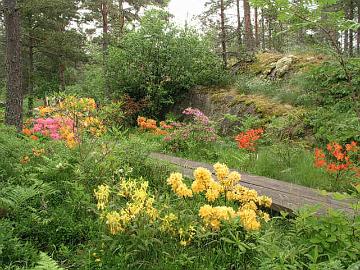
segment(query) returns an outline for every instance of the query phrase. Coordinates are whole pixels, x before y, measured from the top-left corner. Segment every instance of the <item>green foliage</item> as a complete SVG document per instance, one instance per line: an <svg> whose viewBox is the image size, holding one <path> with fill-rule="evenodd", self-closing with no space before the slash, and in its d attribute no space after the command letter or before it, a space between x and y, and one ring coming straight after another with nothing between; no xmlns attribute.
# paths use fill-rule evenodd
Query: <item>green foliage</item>
<svg viewBox="0 0 360 270"><path fill-rule="evenodd" d="M327 106L310 112L307 117L309 126L313 128L314 135L318 142L325 144L329 142L335 141L341 143L347 143L353 141L360 141L360 120L356 114L353 110L345 111L337 110L337 106Z"/></svg>
<svg viewBox="0 0 360 270"><path fill-rule="evenodd" d="M114 96L120 96L126 94L138 100L148 96L151 102L148 114L156 115L165 114L165 108L167 108L185 94L187 90L196 85L211 85L225 82L226 76L219 59L211 49L209 43L196 33L191 30L179 30L168 22L168 14L163 11L151 10L141 20L140 28L124 35L118 47L110 48L108 69L111 88Z"/></svg>
<svg viewBox="0 0 360 270"><path fill-rule="evenodd" d="M343 67L340 66L339 63L331 61L325 62L318 66L314 67L307 72L304 81L305 85L303 86L308 93L314 96L316 101L316 105L320 106L337 104L339 110L345 111L356 107L357 105L353 99L353 94L360 86L360 80L358 75L360 72L360 61L357 59L353 59L347 63L348 72L352 79L351 83L349 83L347 76L344 71Z"/></svg>
<svg viewBox="0 0 360 270"><path fill-rule="evenodd" d="M41 252L40 255L40 259L35 267L27 270L64 270L64 268L59 267L56 261L55 261L49 256L45 253Z"/></svg>

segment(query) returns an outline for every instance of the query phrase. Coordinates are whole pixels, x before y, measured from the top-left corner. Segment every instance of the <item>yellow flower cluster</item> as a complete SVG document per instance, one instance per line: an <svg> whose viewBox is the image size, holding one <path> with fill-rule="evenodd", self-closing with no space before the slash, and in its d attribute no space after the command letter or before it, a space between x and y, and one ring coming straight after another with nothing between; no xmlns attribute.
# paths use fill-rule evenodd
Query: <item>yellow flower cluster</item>
<svg viewBox="0 0 360 270"><path fill-rule="evenodd" d="M176 235L176 230L174 224L178 219L178 217L173 213L171 213L166 215L162 218L161 219L161 223L160 230L163 232L167 232L174 235L175 233Z"/></svg>
<svg viewBox="0 0 360 270"><path fill-rule="evenodd" d="M90 134L94 136L99 137L105 133L106 131L106 127L105 127L100 119L95 117L85 117L81 124L82 124L82 128L89 132Z"/></svg>
<svg viewBox="0 0 360 270"><path fill-rule="evenodd" d="M178 230L178 234L180 239L180 245L184 246L188 246L192 241L194 238L196 234L196 230L194 226L193 225L189 225L187 229L181 228Z"/></svg>
<svg viewBox="0 0 360 270"><path fill-rule="evenodd" d="M230 207L222 206L213 207L209 205L205 205L200 208L199 212L199 216L203 219L206 225L211 227L214 230L219 230L220 228L220 222L223 220L227 220L227 221L236 216L234 209Z"/></svg>
<svg viewBox="0 0 360 270"><path fill-rule="evenodd" d="M44 117L52 113L53 111L54 110L50 107L46 107L43 106L39 107L38 106L39 115L42 117Z"/></svg>
<svg viewBox="0 0 360 270"><path fill-rule="evenodd" d="M103 212L102 216L106 218L106 222L109 227L111 234L116 234L125 230L128 224L137 218L142 214L146 214L152 222L158 218L159 216L158 210L153 206L154 198L149 196L147 192L148 186L148 182L144 181L138 182L140 181L122 179L120 185L120 190L117 195L126 199L127 199L126 206L116 211ZM109 201L109 195L108 186L102 185L95 191L95 195L98 201L98 209L104 211Z"/></svg>
<svg viewBox="0 0 360 270"><path fill-rule="evenodd" d="M217 180L213 179L212 174L208 169L200 167L194 171L194 180L191 186L193 194L204 192L208 202L213 203L224 195L225 202L232 201L238 203L239 207L236 211L233 208L225 206L218 206L214 207L210 205L205 205L200 208L199 215L207 226L214 230L220 230L221 221L227 221L232 218L240 217L243 227L247 230L258 230L261 225L258 219L260 218L267 222L270 218L269 215L261 211L258 207L270 207L272 203L272 199L265 196L259 196L255 190L244 187L240 185L241 175L235 171L230 172L229 168L225 164L217 163L213 166ZM192 197L191 191L182 181L182 175L179 173L172 173L168 179L168 184L172 186L172 190L180 197Z"/></svg>
<svg viewBox="0 0 360 270"><path fill-rule="evenodd" d="M193 194L192 190L187 187L183 182L183 178L181 173L172 173L168 179L167 180L168 185L171 185L173 192L177 194L180 197L192 197L193 195Z"/></svg>
<svg viewBox="0 0 360 270"><path fill-rule="evenodd" d="M99 185L97 191L95 188L94 193L97 200L97 206L98 210L104 210L109 200L110 193L110 189L108 185Z"/></svg>
<svg viewBox="0 0 360 270"><path fill-rule="evenodd" d="M83 113L87 113L96 110L96 103L94 99L90 98L79 98L70 95L60 101L58 105L59 109L74 112L78 114L79 115Z"/></svg>

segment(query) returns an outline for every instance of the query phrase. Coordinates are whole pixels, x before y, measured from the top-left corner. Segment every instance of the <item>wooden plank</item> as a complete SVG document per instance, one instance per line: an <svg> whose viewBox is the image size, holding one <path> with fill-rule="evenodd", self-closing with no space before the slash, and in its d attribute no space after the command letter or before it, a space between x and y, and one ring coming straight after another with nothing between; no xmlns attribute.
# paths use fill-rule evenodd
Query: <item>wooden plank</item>
<svg viewBox="0 0 360 270"><path fill-rule="evenodd" d="M306 205L320 205L319 214L324 213L330 208L344 211L353 215L354 211L350 206L349 201L339 201L334 199L330 196L322 195L316 190L298 185L268 178L239 172L242 176L241 185L250 188L255 189L260 195L264 195L272 198L273 202L273 209L278 211L281 210L289 212L293 212ZM214 175L214 171L212 165L201 162L197 162L159 153L151 153L150 157L177 165L178 168L186 177L193 178L193 170L198 167L208 168Z"/></svg>

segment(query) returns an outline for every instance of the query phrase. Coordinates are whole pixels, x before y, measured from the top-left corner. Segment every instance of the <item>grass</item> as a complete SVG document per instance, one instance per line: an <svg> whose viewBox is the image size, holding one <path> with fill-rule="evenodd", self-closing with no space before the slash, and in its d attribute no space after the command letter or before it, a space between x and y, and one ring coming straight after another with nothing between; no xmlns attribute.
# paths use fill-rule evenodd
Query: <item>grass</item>
<svg viewBox="0 0 360 270"><path fill-rule="evenodd" d="M313 166L313 152L303 148L285 144L271 145L260 147L257 153L249 153L243 150L237 148L236 143L228 139L223 139L214 143L201 145L184 151L172 152L165 150L161 144L162 138L148 133L133 131L129 138L141 138L152 151L162 152L191 160L205 162L212 164L219 162L227 164L230 168L252 174L276 179L318 189L324 189L330 191L342 191L346 190L347 186L346 182L336 182L333 176Z"/></svg>

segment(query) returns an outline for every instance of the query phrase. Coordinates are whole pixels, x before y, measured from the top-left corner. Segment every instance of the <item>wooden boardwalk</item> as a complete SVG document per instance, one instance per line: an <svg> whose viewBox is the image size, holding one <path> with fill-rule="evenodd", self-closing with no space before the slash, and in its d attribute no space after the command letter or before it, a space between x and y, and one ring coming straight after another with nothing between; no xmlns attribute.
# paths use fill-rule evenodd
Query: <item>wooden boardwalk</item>
<svg viewBox="0 0 360 270"><path fill-rule="evenodd" d="M292 213L306 205L312 206L315 205L319 205L318 215L324 213L329 209L341 210L353 215L354 211L351 207L349 201L343 200L339 201L334 199L329 195L321 195L317 190L302 186L290 183L272 179L260 176L256 176L240 172L242 177L241 184L246 187L254 189L261 195L265 195L272 198L273 204L271 209L278 211L285 211ZM179 172L181 172L185 176L193 179L193 170L199 167L208 168L213 174L214 172L212 165L205 163L192 161L159 153L150 153L151 158L167 162L177 166Z"/></svg>

